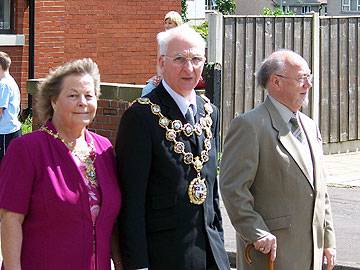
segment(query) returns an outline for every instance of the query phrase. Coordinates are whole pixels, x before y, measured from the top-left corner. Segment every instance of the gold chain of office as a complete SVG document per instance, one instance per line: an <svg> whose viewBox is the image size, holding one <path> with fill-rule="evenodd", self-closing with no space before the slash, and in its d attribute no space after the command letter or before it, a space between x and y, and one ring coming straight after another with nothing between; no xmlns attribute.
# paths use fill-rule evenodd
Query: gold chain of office
<svg viewBox="0 0 360 270"><path fill-rule="evenodd" d="M159 116L159 125L166 130L165 137L167 140L173 143L173 148L174 152L181 155L185 164L190 165L194 168L198 176L190 182L188 189L188 195L191 203L199 205L205 202L207 194L206 178L201 178L201 171L205 163L209 161L209 152L211 149L211 142L212 134L211 129L213 122L211 116L213 109L209 99L202 95L202 97L205 102L204 107L206 114L199 119L199 123L192 125L189 123L184 124L179 120L171 120L164 116L161 112L160 106L150 101L150 98L138 98L136 101L140 104L145 105L149 105L152 113L155 115ZM188 137L194 135L199 137L204 132L205 138L203 142L205 150L201 151L200 156L194 156L193 153L185 151L185 144L177 140L177 135L181 133Z"/></svg>
<svg viewBox="0 0 360 270"><path fill-rule="evenodd" d="M54 138L59 140L67 146L67 148L83 162L85 166L85 178L89 181L92 186L97 187L97 183L95 166L94 165L96 157L96 153L93 139L91 137L91 140L87 147L87 149L81 150L75 149L74 147L74 143L70 143L65 141L65 139L60 136L59 133L55 133L51 130L46 127L47 126L42 126L39 130L45 132L50 135Z"/></svg>

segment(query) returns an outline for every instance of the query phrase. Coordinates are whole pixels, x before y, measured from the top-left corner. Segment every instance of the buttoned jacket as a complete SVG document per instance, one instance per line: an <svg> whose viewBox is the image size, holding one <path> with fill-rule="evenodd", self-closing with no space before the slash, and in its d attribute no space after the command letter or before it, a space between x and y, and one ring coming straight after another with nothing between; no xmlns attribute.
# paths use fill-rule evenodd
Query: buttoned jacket
<svg viewBox="0 0 360 270"><path fill-rule="evenodd" d="M21 264L23 269L36 270L56 270L91 269L92 257L95 250L96 270L110 270L111 242L111 237L113 229L121 204L121 196L117 181L114 153L109 140L92 132L85 131L86 139L89 144L92 137L96 154L94 165L101 196L100 211L94 225L92 220L89 202L89 192L80 169L75 162L70 151L64 143L45 132L38 130L15 139L11 143L0 167L0 208L25 215L22 230ZM52 123L48 122L46 127L54 133L57 133Z"/></svg>
<svg viewBox="0 0 360 270"><path fill-rule="evenodd" d="M231 123L225 142L221 165L220 182L222 197L233 225L237 231L238 257L238 269L266 269L266 256L256 251L253 255L254 263L250 265L244 262L244 247L246 243L252 243L270 232L277 237L277 257L275 263L275 270L300 270L309 269L320 270L322 263L323 248L335 247L335 239L329 199L326 185L322 154L322 143L320 134L314 122L303 113L299 113L299 118L309 145L314 172L312 180L306 168L306 160L297 147L296 139L291 133L289 128L268 97L263 103L251 111L234 119Z"/></svg>
<svg viewBox="0 0 360 270"><path fill-rule="evenodd" d="M217 170L218 127L219 121L217 109L212 105L214 111L211 115L213 123L212 128L211 149L209 153L209 161L205 163L200 175L205 178L208 192L206 200L201 206L190 203L188 192L189 183L196 177L196 172L193 167L184 163L182 155L175 153L173 143L165 138L166 129L159 125L159 116L152 113L150 105L135 103L123 114L118 133L116 148L118 166L121 185L124 194L122 212L119 218L120 228L120 238L125 269L134 269L147 267L155 270L170 269L174 270L205 269L207 252L207 238L209 243L210 254L212 253L219 269L230 269L223 243L223 231L219 205L218 186L216 174ZM151 102L160 106L162 115L171 120L179 120L185 125L186 120L175 102L161 84L147 96ZM182 133L177 135L177 140L184 143L186 152L191 152L196 156L203 150L204 132L198 139L193 135L188 137ZM197 118L205 115L203 98L197 97Z"/></svg>

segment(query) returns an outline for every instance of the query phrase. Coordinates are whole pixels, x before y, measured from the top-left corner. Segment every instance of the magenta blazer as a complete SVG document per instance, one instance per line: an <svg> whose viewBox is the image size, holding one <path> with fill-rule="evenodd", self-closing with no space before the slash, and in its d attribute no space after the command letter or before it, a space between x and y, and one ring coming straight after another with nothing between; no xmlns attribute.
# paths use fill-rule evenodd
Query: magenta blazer
<svg viewBox="0 0 360 270"><path fill-rule="evenodd" d="M59 140L42 131L35 131L12 141L1 164L0 171L0 208L26 215L23 225L23 238L21 256L22 270L89 270L93 247L93 227L89 207L88 190L84 182L80 171L73 160L72 156L67 147ZM95 227L97 270L110 270L111 240L112 230L121 205L121 196L117 179L113 149L109 140L99 135L86 131L86 140L89 141L89 135L93 138L97 156L95 162L96 173L101 192L101 209ZM50 121L47 127L56 132Z"/></svg>

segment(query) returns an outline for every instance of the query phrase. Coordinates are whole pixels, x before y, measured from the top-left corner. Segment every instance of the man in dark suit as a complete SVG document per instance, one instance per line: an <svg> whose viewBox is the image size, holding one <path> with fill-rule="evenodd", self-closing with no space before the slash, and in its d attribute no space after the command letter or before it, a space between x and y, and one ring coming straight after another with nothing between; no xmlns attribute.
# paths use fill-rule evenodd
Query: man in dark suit
<svg viewBox="0 0 360 270"><path fill-rule="evenodd" d="M261 65L257 74L258 84L269 92L265 101L254 109L234 119L231 124L225 140L221 165L220 184L223 200L233 225L237 232L237 270L252 270L265 269L268 262L265 254L269 254L277 270L321 270L324 256L327 260L327 270L332 270L335 262L335 235L322 158L322 143L320 134L315 122L300 111L301 107L307 103L309 91L312 85L312 74L307 62L297 53L287 50L280 50L271 54ZM245 261L244 250L246 244L253 244L257 252L253 253L254 262L250 265Z"/></svg>
<svg viewBox="0 0 360 270"><path fill-rule="evenodd" d="M217 165L219 126L219 117L217 108L211 104L207 98L197 96L194 89L198 82L204 66L205 43L201 36L188 26L184 25L158 34L158 40L160 55L158 62L162 73L163 79L157 88L149 94L137 100L123 115L118 132L116 148L119 177L123 195L123 204L119 221L119 228L122 258L124 269L181 270L229 269L229 262L224 248L222 223L219 205L219 199L217 177Z"/></svg>

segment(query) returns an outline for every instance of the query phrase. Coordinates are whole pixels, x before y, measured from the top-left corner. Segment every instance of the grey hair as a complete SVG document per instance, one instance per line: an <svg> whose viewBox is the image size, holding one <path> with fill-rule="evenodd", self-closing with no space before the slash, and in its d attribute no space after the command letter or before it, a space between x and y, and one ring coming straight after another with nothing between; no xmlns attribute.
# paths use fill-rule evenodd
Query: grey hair
<svg viewBox="0 0 360 270"><path fill-rule="evenodd" d="M285 70L286 66L289 62L289 59L301 59L301 60L306 62L304 58L302 56L295 52L291 50L287 49L279 49L271 54L271 55L262 62L258 70L255 75L257 80L258 85L264 89L266 89L268 81L269 81L271 75L283 72Z"/></svg>
<svg viewBox="0 0 360 270"><path fill-rule="evenodd" d="M78 75L87 74L91 76L94 82L95 91L97 98L100 96L100 75L98 67L96 63L92 59L88 58L84 58L65 63L49 73L45 80L41 82L38 86L38 91L36 97L36 110L40 121L44 122L52 118L54 112L52 107L51 102L58 97L62 89L62 85L65 77L72 75Z"/></svg>
<svg viewBox="0 0 360 270"><path fill-rule="evenodd" d="M294 51L287 49L279 49L271 54L271 55L262 62L258 70L255 75L257 80L258 85L264 89L266 89L267 84L269 79L272 74L275 74L284 71L287 57L291 56L292 57L298 57L302 59L303 59L299 54L294 52Z"/></svg>
<svg viewBox="0 0 360 270"><path fill-rule="evenodd" d="M159 51L160 55L166 55L169 42L174 38L179 36L195 42L199 47L205 53L206 42L205 41L198 32L197 32L192 28L186 24L184 24L179 26L160 33L157 36L157 40L159 48Z"/></svg>
<svg viewBox="0 0 360 270"><path fill-rule="evenodd" d="M272 74L278 73L283 71L285 67L285 59L282 57L272 57L272 55L269 56L271 57L266 58L261 64L257 72L256 73L256 77L258 85L264 89L266 89L267 85L269 79Z"/></svg>

